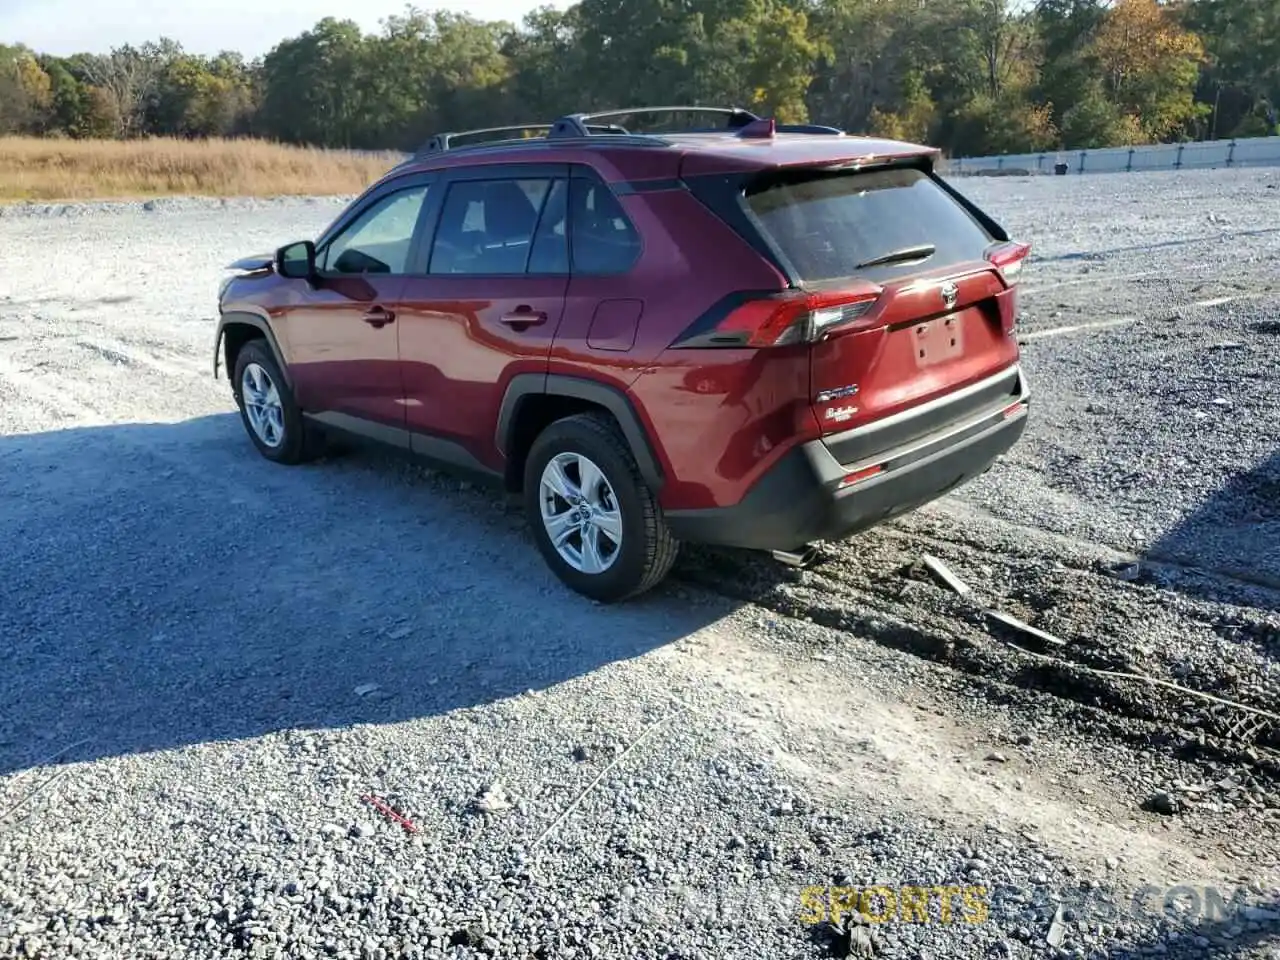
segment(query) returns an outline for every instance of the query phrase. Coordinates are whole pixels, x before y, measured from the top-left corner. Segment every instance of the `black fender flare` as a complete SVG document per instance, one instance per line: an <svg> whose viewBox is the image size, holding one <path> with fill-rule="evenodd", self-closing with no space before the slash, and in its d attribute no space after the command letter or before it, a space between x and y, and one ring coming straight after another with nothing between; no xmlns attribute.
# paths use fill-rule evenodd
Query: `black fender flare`
<svg viewBox="0 0 1280 960"><path fill-rule="evenodd" d="M521 405L531 397L542 395L558 396L586 401L604 408L615 418L645 481L656 494L664 482L664 475L647 433L631 401L620 388L591 379L560 374L522 373L514 376L506 388L499 411L496 434L497 446L505 458L509 455Z"/></svg>
<svg viewBox="0 0 1280 960"><path fill-rule="evenodd" d="M270 324L266 319L254 313L239 311L230 311L219 316L215 335L213 375L216 380L222 359L224 334L226 327L238 325L252 327L262 333L272 352L275 360L285 379L287 385L292 388L292 379L290 371ZM227 370L228 379L233 376L233 371Z"/></svg>

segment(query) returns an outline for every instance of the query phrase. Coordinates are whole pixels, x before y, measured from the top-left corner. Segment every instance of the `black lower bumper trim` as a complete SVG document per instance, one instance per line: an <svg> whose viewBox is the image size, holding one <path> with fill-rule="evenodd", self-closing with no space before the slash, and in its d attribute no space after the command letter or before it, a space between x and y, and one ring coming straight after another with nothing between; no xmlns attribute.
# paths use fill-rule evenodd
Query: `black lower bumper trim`
<svg viewBox="0 0 1280 960"><path fill-rule="evenodd" d="M890 463L885 472L842 489L839 485L847 472L820 440L804 444L783 457L736 506L666 513L666 521L677 539L712 545L764 550L793 550L812 541L842 539L931 502L982 473L1019 440L1029 419L1025 403L1021 412L1008 417L1000 416L965 433L954 442L898 465Z"/></svg>

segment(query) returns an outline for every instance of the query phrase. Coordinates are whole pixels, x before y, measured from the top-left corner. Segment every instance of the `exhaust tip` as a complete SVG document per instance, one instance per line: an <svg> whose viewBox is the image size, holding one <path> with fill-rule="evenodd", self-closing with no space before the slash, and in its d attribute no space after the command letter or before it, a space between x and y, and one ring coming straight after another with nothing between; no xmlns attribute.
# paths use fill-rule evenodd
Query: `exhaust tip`
<svg viewBox="0 0 1280 960"><path fill-rule="evenodd" d="M779 550L774 550L770 552L774 559L790 567L801 569L810 566L818 557L820 552L818 544L808 544L795 551Z"/></svg>

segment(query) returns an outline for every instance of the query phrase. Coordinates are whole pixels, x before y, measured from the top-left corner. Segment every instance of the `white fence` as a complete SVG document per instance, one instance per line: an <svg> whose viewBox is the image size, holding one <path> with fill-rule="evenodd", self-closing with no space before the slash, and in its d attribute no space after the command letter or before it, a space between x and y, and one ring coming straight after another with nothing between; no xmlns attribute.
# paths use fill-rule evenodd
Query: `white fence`
<svg viewBox="0 0 1280 960"><path fill-rule="evenodd" d="M1280 166L1280 136L1272 137L1169 144L971 158L955 158L948 161L945 168L950 175L1055 174L1063 163L1067 174L1110 173L1148 170L1205 169L1258 166Z"/></svg>

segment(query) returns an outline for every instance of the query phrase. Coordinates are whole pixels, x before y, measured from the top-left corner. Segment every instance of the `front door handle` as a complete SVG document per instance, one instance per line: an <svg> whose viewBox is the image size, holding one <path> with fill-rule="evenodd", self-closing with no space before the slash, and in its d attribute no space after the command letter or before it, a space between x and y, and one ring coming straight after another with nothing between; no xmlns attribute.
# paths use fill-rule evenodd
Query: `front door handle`
<svg viewBox="0 0 1280 960"><path fill-rule="evenodd" d="M363 321L378 329L395 321L395 314L381 307L375 307L363 316Z"/></svg>
<svg viewBox="0 0 1280 960"><path fill-rule="evenodd" d="M511 327L517 331L543 324L547 321L547 313L540 311L534 311L526 306L521 306L514 311L504 314L500 318L500 322Z"/></svg>

